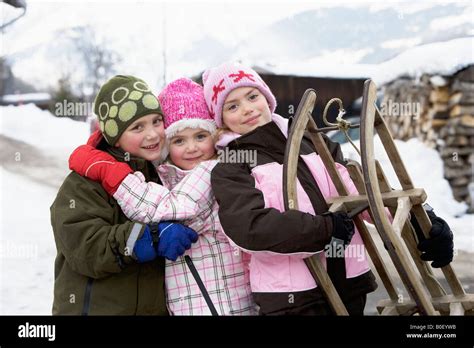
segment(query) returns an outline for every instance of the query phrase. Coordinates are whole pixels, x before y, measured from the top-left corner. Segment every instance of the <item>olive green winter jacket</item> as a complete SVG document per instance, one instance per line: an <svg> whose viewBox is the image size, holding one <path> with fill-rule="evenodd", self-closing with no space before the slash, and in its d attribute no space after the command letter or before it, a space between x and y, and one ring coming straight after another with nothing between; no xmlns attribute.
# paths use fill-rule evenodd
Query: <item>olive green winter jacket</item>
<svg viewBox="0 0 474 348"><path fill-rule="evenodd" d="M101 185L72 172L66 178L51 207L51 221L57 249L55 264L55 273L53 315L167 315L164 290L164 258L159 258L150 262L139 264L127 250L132 250L136 240L141 237L145 226L128 220L115 200L107 194ZM134 171L138 170L144 173L147 180L158 182L158 177L152 163L139 159L132 159L129 163ZM108 151L119 160L123 160L123 153L115 148Z"/></svg>

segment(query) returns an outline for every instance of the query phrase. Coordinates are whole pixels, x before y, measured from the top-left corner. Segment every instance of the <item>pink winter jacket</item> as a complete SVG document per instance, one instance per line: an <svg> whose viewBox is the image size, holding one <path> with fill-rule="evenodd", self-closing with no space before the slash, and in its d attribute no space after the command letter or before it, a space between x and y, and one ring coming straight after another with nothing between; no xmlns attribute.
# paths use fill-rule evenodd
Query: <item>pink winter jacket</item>
<svg viewBox="0 0 474 348"><path fill-rule="evenodd" d="M256 310L250 290L248 267L248 256L230 243L223 233L218 216L218 208L210 184L210 175L212 168L216 165L217 161L205 161L190 171L184 171L169 163L161 164L156 169L164 186L151 182L147 183L140 172L128 175L114 195L125 214L132 220L146 223L173 220L178 220L200 234L198 240L185 254L190 256L204 284L219 315L256 315ZM175 262L166 260L165 281L168 311L173 315L210 315L211 313L183 257L179 257Z"/></svg>

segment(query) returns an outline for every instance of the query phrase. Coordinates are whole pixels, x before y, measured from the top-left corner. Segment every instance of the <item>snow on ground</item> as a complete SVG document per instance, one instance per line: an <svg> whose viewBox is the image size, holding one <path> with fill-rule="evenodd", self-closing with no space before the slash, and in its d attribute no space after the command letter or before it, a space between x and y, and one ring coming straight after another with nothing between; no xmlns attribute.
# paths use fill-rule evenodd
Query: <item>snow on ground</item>
<svg viewBox="0 0 474 348"><path fill-rule="evenodd" d="M397 147L408 172L413 182L415 187L424 188L427 194L427 201L435 210L436 214L446 220L452 229L455 236L455 247L462 250L474 252L474 214L463 214L467 209L467 204L458 202L454 199L451 189L447 180L443 178L443 164L438 152L433 149L427 147L417 139L411 139L406 142L395 140ZM389 181L393 188L400 189L401 187L394 171L382 145L378 135L374 140L375 156L380 162ZM360 162L360 157L349 143L346 143L341 147L346 157ZM356 146L360 148L359 141L355 141Z"/></svg>
<svg viewBox="0 0 474 348"><path fill-rule="evenodd" d="M57 188L39 184L28 177L14 173L5 169L5 163L0 164L0 187L1 191L0 206L0 314L39 314L46 315L51 314L53 294L55 246L50 220L50 207L57 193ZM59 118L30 104L17 107L0 107L0 134L22 141L34 146L46 157L55 159L65 169L62 177L68 172L67 163L69 155L75 147L86 142L89 134L89 127L87 123L74 121L66 118Z"/></svg>
<svg viewBox="0 0 474 348"><path fill-rule="evenodd" d="M23 176L14 174L0 167L0 183L1 187L0 216L0 314L5 315L46 315L51 313L53 294L54 270L54 261L56 253L55 245L49 219L50 215L49 208L58 192L54 189L31 181Z"/></svg>

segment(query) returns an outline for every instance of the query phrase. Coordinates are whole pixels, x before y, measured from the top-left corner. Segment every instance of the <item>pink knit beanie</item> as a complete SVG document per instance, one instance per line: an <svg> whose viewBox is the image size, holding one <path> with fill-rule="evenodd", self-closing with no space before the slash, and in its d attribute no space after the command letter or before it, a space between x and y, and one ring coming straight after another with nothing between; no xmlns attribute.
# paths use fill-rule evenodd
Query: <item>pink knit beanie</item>
<svg viewBox="0 0 474 348"><path fill-rule="evenodd" d="M212 134L215 130L216 126L209 112L204 98L203 87L188 78L180 78L168 84L161 92L158 97L164 117L164 126L167 139L173 137L178 132L188 128L201 128L208 131Z"/></svg>
<svg viewBox="0 0 474 348"><path fill-rule="evenodd" d="M255 87L259 89L262 94L266 97L271 112L274 112L277 104L274 95L266 84L258 74L251 68L234 63L225 63L221 65L207 70L203 74L204 96L211 115L214 119L218 128L222 126L222 111L225 100L230 92L239 87Z"/></svg>

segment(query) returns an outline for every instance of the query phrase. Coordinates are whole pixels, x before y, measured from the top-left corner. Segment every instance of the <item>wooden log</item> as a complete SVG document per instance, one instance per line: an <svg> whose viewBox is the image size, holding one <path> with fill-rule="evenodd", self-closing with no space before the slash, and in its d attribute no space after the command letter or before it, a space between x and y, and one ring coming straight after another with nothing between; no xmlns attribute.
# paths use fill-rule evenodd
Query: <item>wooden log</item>
<svg viewBox="0 0 474 348"><path fill-rule="evenodd" d="M468 185L470 181L469 177L465 176L466 177L458 177L451 180L450 181L450 185L453 186L463 186Z"/></svg>
<svg viewBox="0 0 474 348"><path fill-rule="evenodd" d="M431 121L422 122L421 125L421 129L422 133L427 133L432 126L432 121L430 120Z"/></svg>
<svg viewBox="0 0 474 348"><path fill-rule="evenodd" d="M474 115L474 106L460 105L455 105L457 106L453 106L450 111L449 114L450 117L455 117L463 115Z"/></svg>
<svg viewBox="0 0 474 348"><path fill-rule="evenodd" d="M432 110L436 112L443 112L448 110L449 108L448 104L446 103L437 103L430 106L430 110Z"/></svg>
<svg viewBox="0 0 474 348"><path fill-rule="evenodd" d="M474 162L474 153L471 153L468 158L467 162L471 164L473 164Z"/></svg>
<svg viewBox="0 0 474 348"><path fill-rule="evenodd" d="M445 87L441 87L443 88L439 88L431 90L429 97L430 102L435 103L443 103L447 104L450 98L450 93L449 88Z"/></svg>
<svg viewBox="0 0 474 348"><path fill-rule="evenodd" d="M472 151L472 149L464 147L463 148L455 147L446 147L441 150L441 157L448 157L465 156L470 155Z"/></svg>
<svg viewBox="0 0 474 348"><path fill-rule="evenodd" d="M463 198L467 196L468 194L468 188L464 186L462 187L452 187L453 196L456 198Z"/></svg>
<svg viewBox="0 0 474 348"><path fill-rule="evenodd" d="M453 93L450 97L448 101L448 107L451 107L450 108L455 105L461 104L462 105L473 105L474 103L474 93L470 93L462 92L458 91L458 92Z"/></svg>
<svg viewBox="0 0 474 348"><path fill-rule="evenodd" d="M463 81L456 79L458 80L455 80L451 87L451 90L455 92L460 91L464 93L473 93L474 91L474 82Z"/></svg>
<svg viewBox="0 0 474 348"><path fill-rule="evenodd" d="M438 129L447 125L448 120L444 119L435 119L431 121L431 123L432 127Z"/></svg>
<svg viewBox="0 0 474 348"><path fill-rule="evenodd" d="M439 119L446 120L450 118L450 113L447 111L443 111L437 112L433 110L429 110L428 112L430 120L431 119Z"/></svg>
<svg viewBox="0 0 474 348"><path fill-rule="evenodd" d="M455 169L446 166L445 168L444 166L444 177L447 179L452 179L460 177L469 176L470 176L472 171L471 168L467 167L461 168L453 168Z"/></svg>
<svg viewBox="0 0 474 348"><path fill-rule="evenodd" d="M469 139L467 136L463 135L459 135L455 136L451 135L452 136L448 136L445 141L447 146L465 146L469 145Z"/></svg>
<svg viewBox="0 0 474 348"><path fill-rule="evenodd" d="M465 115L460 118L460 124L461 124L468 127L474 128L474 116L470 115Z"/></svg>
<svg viewBox="0 0 474 348"><path fill-rule="evenodd" d="M474 136L474 127L464 126L466 125L461 124L461 122L462 118L453 118L455 119L450 119L446 125L447 126L440 131L440 135L441 137L445 137L448 135L465 135L470 137Z"/></svg>
<svg viewBox="0 0 474 348"><path fill-rule="evenodd" d="M448 158L445 159L444 166L445 168L449 168L455 170L459 170L464 169L469 166L465 165L468 163L463 158L458 156L450 159Z"/></svg>
<svg viewBox="0 0 474 348"><path fill-rule="evenodd" d="M471 64L471 65L466 68L462 70L457 73L456 74L454 78L457 80L474 82L474 65Z"/></svg>

